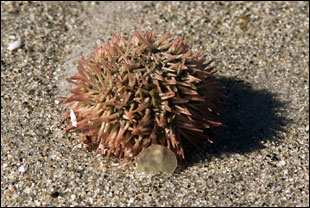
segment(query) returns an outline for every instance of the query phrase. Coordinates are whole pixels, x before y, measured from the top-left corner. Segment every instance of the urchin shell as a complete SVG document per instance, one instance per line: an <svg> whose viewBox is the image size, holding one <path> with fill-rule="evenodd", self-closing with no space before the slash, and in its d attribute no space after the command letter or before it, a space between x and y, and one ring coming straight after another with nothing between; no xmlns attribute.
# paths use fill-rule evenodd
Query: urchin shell
<svg viewBox="0 0 310 208"><path fill-rule="evenodd" d="M73 110L78 124L73 126L70 121L66 130L78 130L83 138L85 146L89 148L96 147L98 153L104 154L108 157L112 154L119 157L123 157L127 160L133 158L145 148L153 144L158 144L166 146L174 152L179 159L184 159L184 152L181 141L187 140L198 146L213 142L207 135L220 125L219 116L224 110L219 98L225 97L219 92L220 87L213 78L213 67L208 67L211 62L205 63L206 58L198 52L194 53L188 45L186 39L177 39L169 41L169 32L160 38L156 38L157 31L142 33L137 30L127 42L123 36L112 37L112 41L95 47L95 50L87 61L82 54L78 67L78 73L67 80L77 87L71 90L72 95L62 100L66 105L65 109ZM67 111L64 117L66 120L70 115L70 111Z"/></svg>

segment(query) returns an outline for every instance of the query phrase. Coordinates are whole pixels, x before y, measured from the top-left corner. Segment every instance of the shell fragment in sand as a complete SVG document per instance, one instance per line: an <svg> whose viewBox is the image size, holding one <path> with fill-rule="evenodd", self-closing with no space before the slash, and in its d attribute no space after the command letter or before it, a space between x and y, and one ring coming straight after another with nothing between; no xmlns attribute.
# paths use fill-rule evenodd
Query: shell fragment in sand
<svg viewBox="0 0 310 208"><path fill-rule="evenodd" d="M168 148L164 146L156 144L154 144L149 147L145 149L138 155L136 159L137 171L141 173L143 172L147 175L155 175L159 173L163 173L171 175L175 170L177 166L177 160L175 154Z"/></svg>

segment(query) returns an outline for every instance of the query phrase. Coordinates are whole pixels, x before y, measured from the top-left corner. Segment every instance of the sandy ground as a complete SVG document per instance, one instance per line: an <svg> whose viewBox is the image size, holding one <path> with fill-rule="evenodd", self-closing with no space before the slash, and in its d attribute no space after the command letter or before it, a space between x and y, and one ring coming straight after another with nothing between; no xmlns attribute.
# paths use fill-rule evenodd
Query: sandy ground
<svg viewBox="0 0 310 208"><path fill-rule="evenodd" d="M1 206L309 206L309 20L309 3L305 2L98 2L1 2ZM202 50L209 58L213 58L217 66L216 78L225 88L227 112L222 118L226 126L216 138L214 148L203 151L188 148L186 152L187 160L172 176L159 175L148 177L138 174L132 165L122 165L117 159L107 160L84 149L75 133L64 133L65 124L62 120L62 106L56 98L66 93L68 87L63 81L75 68L81 51L87 56L97 41L108 41L112 34L128 35L139 28L143 31L157 29L162 34L169 30L172 36L186 37L195 49ZM8 50L9 44L17 40L21 41L21 46L12 51Z"/></svg>

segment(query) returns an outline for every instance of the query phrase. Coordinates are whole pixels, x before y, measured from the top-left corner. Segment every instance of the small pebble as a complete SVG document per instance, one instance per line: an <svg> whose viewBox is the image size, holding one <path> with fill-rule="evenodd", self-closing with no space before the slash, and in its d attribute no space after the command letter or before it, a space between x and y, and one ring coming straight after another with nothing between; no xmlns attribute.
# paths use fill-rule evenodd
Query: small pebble
<svg viewBox="0 0 310 208"><path fill-rule="evenodd" d="M16 41L9 44L8 49L9 50L11 51L16 49L20 47L21 45L21 41L19 40Z"/></svg>
<svg viewBox="0 0 310 208"><path fill-rule="evenodd" d="M24 166L21 166L18 170L20 171L18 172L24 173L25 171L25 170Z"/></svg>

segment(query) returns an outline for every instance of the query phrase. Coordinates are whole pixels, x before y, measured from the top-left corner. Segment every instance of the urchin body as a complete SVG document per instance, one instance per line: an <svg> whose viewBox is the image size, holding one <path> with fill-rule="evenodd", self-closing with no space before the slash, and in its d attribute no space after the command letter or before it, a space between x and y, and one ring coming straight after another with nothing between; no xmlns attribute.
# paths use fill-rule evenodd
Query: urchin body
<svg viewBox="0 0 310 208"><path fill-rule="evenodd" d="M96 147L98 152L108 156L112 155L123 157L127 160L133 158L145 148L153 144L158 144L169 147L180 159L184 159L183 140L188 140L194 144L199 146L212 142L207 134L222 124L218 118L223 109L220 98L224 97L219 91L220 86L214 81L212 67L208 67L210 63L205 64L205 57L198 52L194 54L187 44L186 39L179 39L168 41L169 33L156 40L156 31L143 34L137 30L127 42L123 36L113 37L112 41L95 47L95 51L90 55L90 59L86 60L82 54L77 74L67 80L78 87L71 90L72 95L62 101L67 104L66 109L72 109L76 116L77 124L73 126L71 121L66 130L74 129L79 130L87 147ZM65 119L71 115L69 111L65 115Z"/></svg>

